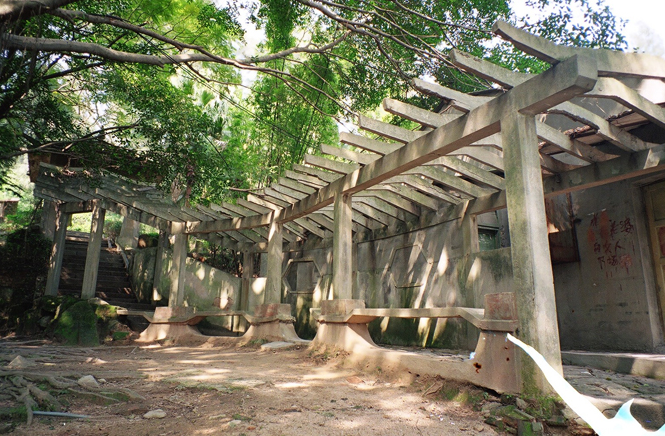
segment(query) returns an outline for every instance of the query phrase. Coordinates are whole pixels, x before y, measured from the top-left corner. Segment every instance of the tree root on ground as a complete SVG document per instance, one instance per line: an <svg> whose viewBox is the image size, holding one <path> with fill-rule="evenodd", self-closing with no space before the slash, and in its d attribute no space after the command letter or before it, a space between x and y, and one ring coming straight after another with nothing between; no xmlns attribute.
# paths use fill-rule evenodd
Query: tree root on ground
<svg viewBox="0 0 665 436"><path fill-rule="evenodd" d="M56 396L62 394L72 394L89 398L97 401L101 400L106 404L115 404L127 400L146 400L143 396L130 389L121 387L101 386L97 387L79 385L77 381L60 376L55 376L42 373L23 370L12 370L10 371L0 371L0 391L8 398L13 398L26 408L27 425L31 425L34 417L33 410L39 408L43 410L61 412L65 408ZM43 388L46 384L52 388L50 392Z"/></svg>

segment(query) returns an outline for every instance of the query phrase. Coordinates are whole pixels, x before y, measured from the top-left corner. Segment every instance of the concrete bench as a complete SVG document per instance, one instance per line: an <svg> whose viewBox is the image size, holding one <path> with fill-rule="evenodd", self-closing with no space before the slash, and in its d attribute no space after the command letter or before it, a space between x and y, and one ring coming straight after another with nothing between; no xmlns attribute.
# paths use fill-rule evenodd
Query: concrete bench
<svg viewBox="0 0 665 436"><path fill-rule="evenodd" d="M418 318L460 318L465 319L480 330L504 332L515 332L518 326L516 308L513 293L504 293L502 294L487 294L485 303L488 310L477 308L455 307L433 308L375 308L353 307L359 300L337 300L327 301L324 308L317 317L318 322L331 323L365 324L381 317L390 317L411 319Z"/></svg>
<svg viewBox="0 0 665 436"><path fill-rule="evenodd" d="M353 354L354 359L363 361L364 365L375 365L383 367L389 364L395 364L414 373L436 374L446 378L471 383L501 392L520 392L521 380L517 365L518 355L512 342L507 340L506 334L515 332L518 327L516 302L514 293L485 294L485 309L458 307L430 308L365 308L363 300L326 300L322 302L317 335L313 342L314 346L335 346ZM375 344L368 332L368 323L380 317L417 318L463 318L479 329L480 333L475 350L468 358L449 361L406 351L387 350Z"/></svg>
<svg viewBox="0 0 665 436"><path fill-rule="evenodd" d="M293 322L293 318L290 314L283 311L266 309L252 315L245 311L233 310L196 310L192 308L182 307L178 308L160 307L156 307L154 312L126 309L122 308L117 311L117 315L142 316L152 324L176 324L193 326L199 323L204 319L208 317L243 316L251 325L262 323L266 323L276 321Z"/></svg>

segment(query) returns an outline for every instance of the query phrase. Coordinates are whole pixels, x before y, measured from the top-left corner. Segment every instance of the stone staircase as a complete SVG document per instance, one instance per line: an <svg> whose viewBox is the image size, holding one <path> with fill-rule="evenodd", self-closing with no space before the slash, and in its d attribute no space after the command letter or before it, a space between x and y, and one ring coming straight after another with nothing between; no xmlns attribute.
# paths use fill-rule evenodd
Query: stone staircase
<svg viewBox="0 0 665 436"><path fill-rule="evenodd" d="M109 248L107 239L102 242L96 291L95 296L113 305L139 310L151 310L152 306L148 304L138 303L132 290L121 252L115 248ZM89 237L88 234L77 232L67 232L59 289L59 294L80 297L82 288Z"/></svg>

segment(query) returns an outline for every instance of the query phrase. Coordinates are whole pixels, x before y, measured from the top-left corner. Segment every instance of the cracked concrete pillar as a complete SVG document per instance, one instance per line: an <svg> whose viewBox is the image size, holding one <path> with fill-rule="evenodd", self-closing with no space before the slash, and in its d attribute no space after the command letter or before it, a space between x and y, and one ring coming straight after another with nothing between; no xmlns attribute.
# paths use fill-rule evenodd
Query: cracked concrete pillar
<svg viewBox="0 0 665 436"><path fill-rule="evenodd" d="M336 194L334 202L334 221L333 244L333 263L332 294L334 299L353 299L353 267L352 216L352 195Z"/></svg>
<svg viewBox="0 0 665 436"><path fill-rule="evenodd" d="M268 239L267 270L267 281L265 289L265 293L264 304L277 303L281 302L282 273L283 253L283 239L282 235L283 229L283 224L273 221L270 226Z"/></svg>
<svg viewBox="0 0 665 436"><path fill-rule="evenodd" d="M103 229L106 210L100 206L99 202L95 202L93 206L91 228L89 241L87 249L85 268L81 296L82 299L94 298L96 290L100 255L103 239Z"/></svg>
<svg viewBox="0 0 665 436"><path fill-rule="evenodd" d="M182 306L184 301L185 284L186 261L188 249L188 235L181 232L186 224L173 222L171 225L171 232L175 233L174 238L172 261L171 280L171 284L169 296L168 307L172 309Z"/></svg>
<svg viewBox="0 0 665 436"><path fill-rule="evenodd" d="M514 283L518 312L520 339L532 346L542 354L551 366L561 373L562 369L554 285L548 238L541 171L535 120L534 116L525 116L513 111L507 111L501 122L501 128L504 151L507 207L508 211ZM549 385L531 359L523 358L521 362L522 372L522 381L524 392L531 394L550 390Z"/></svg>
<svg viewBox="0 0 665 436"><path fill-rule="evenodd" d="M140 223L126 216L125 215L123 222L120 233L116 239L116 243L126 249L132 248L136 248L138 243L138 239L140 231Z"/></svg>
<svg viewBox="0 0 665 436"><path fill-rule="evenodd" d="M45 295L50 296L57 296L62 266L62 262L65 248L65 242L67 225L69 221L69 214L66 213L56 208L55 213L56 222L54 228L53 243L49 261L49 268L46 285Z"/></svg>
<svg viewBox="0 0 665 436"><path fill-rule="evenodd" d="M243 251L243 260L242 267L243 265L241 294L239 304L238 306L239 310L249 310L248 303L249 305L249 294L251 291L251 284L253 276L254 266L254 253L249 251Z"/></svg>
<svg viewBox="0 0 665 436"><path fill-rule="evenodd" d="M152 302L160 301L162 297L159 291L159 288L162 276L163 262L166 251L168 248L169 240L169 236L168 232L164 230L160 230L155 258L155 265L153 279Z"/></svg>

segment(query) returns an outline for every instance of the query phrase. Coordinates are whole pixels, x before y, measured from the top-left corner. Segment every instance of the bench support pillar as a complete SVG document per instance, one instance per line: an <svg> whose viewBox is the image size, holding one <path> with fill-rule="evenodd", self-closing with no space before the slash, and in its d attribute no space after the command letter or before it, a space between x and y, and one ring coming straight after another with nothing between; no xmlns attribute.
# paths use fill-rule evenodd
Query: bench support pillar
<svg viewBox="0 0 665 436"><path fill-rule="evenodd" d="M251 319L250 326L242 337L244 342L255 339L265 339L273 341L300 342L304 341L298 337L294 327L294 319L291 315L291 308L290 304L270 303L256 306L254 315Z"/></svg>

